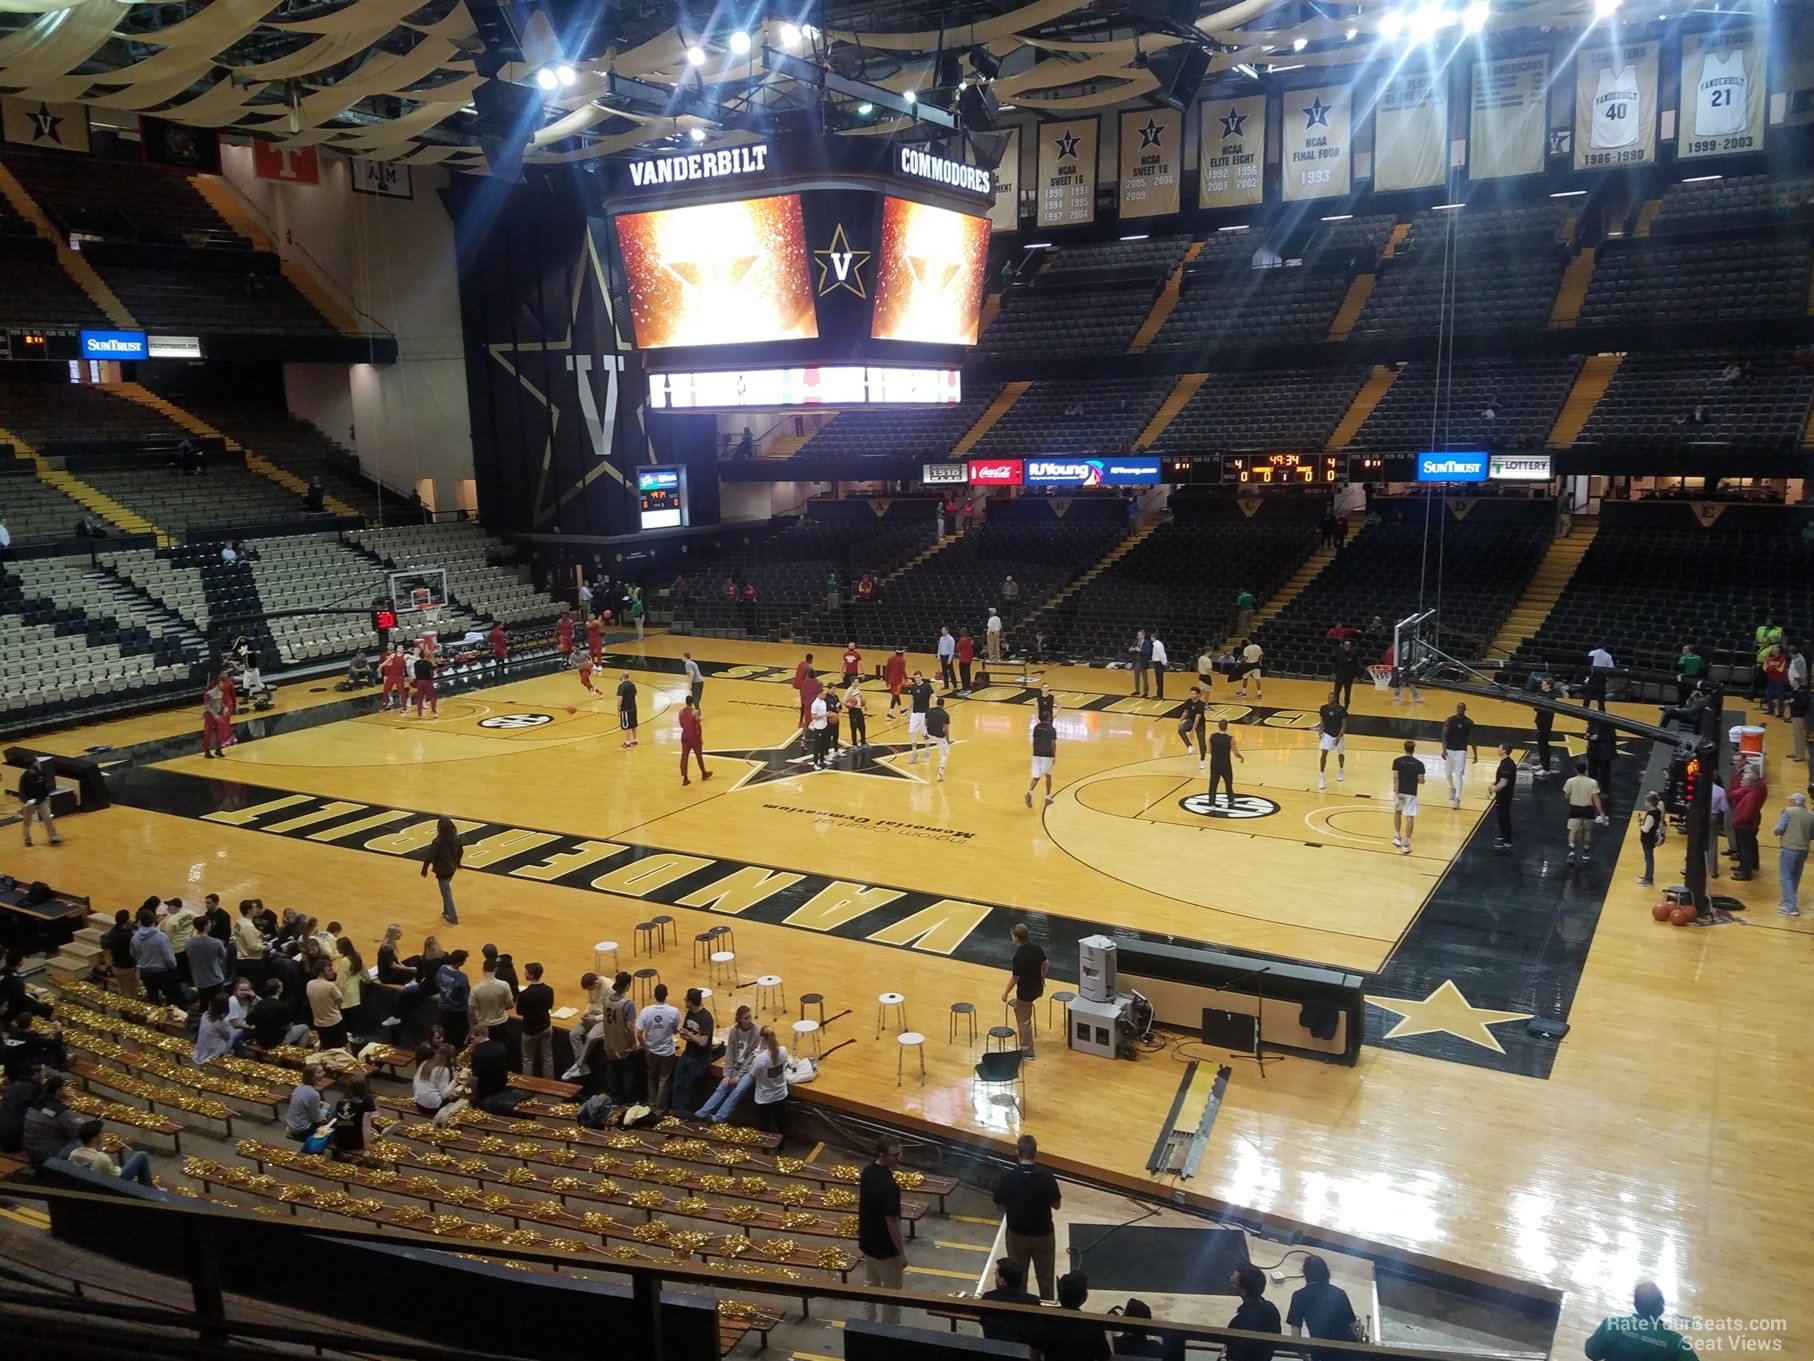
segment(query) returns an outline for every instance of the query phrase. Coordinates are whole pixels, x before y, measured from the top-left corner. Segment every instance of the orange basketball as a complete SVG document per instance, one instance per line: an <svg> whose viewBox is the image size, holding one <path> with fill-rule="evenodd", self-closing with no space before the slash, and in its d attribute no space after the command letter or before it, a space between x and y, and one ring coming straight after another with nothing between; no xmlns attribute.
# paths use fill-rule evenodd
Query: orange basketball
<svg viewBox="0 0 1814 1361"><path fill-rule="evenodd" d="M1674 909L1672 905L1666 902L1659 902L1651 908L1653 919L1659 922L1666 922L1670 920Z"/></svg>
<svg viewBox="0 0 1814 1361"><path fill-rule="evenodd" d="M1678 927L1686 927L1696 919L1696 913L1693 907L1686 905L1678 905L1672 909L1669 918L1672 924Z"/></svg>
<svg viewBox="0 0 1814 1361"><path fill-rule="evenodd" d="M568 705L566 711L570 715L575 715L577 712L576 706Z"/></svg>

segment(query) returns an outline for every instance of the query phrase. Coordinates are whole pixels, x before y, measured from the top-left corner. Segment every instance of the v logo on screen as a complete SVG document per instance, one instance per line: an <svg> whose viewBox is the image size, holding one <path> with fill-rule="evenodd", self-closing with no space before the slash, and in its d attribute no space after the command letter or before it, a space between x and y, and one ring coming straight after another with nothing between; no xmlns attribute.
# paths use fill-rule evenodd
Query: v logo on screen
<svg viewBox="0 0 1814 1361"><path fill-rule="evenodd" d="M829 247L815 250L813 254L820 267L817 295L822 297L841 289L849 291L859 298L867 298L861 271L871 258L871 251L852 249L844 225L840 224L835 228Z"/></svg>

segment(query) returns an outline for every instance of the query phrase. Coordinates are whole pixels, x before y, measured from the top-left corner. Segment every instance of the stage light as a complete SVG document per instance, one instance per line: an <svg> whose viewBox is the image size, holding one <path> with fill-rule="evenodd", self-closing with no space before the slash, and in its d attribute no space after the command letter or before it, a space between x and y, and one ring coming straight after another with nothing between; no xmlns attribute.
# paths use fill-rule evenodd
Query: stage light
<svg viewBox="0 0 1814 1361"><path fill-rule="evenodd" d="M1436 205L1433 205L1431 211L1446 211L1459 210L1466 205L1461 202L1450 202Z"/></svg>
<svg viewBox="0 0 1814 1361"><path fill-rule="evenodd" d="M1307 39L1303 37L1298 37L1293 42L1292 46L1294 51L1302 52L1307 45Z"/></svg>
<svg viewBox="0 0 1814 1361"><path fill-rule="evenodd" d="M1465 30L1471 34L1482 32L1490 13L1490 7L1486 0L1473 0L1463 12L1463 22Z"/></svg>
<svg viewBox="0 0 1814 1361"><path fill-rule="evenodd" d="M1405 26L1405 21L1403 15L1395 11L1390 11L1380 17L1377 27L1377 31L1382 38L1394 39L1401 35Z"/></svg>
<svg viewBox="0 0 1814 1361"><path fill-rule="evenodd" d="M1622 0L1595 0L1595 8L1596 16L1600 18L1607 18L1615 14Z"/></svg>
<svg viewBox="0 0 1814 1361"><path fill-rule="evenodd" d="M536 73L535 79L537 84L543 91L550 92L554 91L559 83L555 72L548 68L541 68Z"/></svg>
<svg viewBox="0 0 1814 1361"><path fill-rule="evenodd" d="M915 92L911 90L903 91L903 99L907 104L912 105L917 102L917 96Z"/></svg>
<svg viewBox="0 0 1814 1361"><path fill-rule="evenodd" d="M701 143L705 140L706 136L704 129L698 127L694 127L689 130L689 136L692 141L696 143Z"/></svg>
<svg viewBox="0 0 1814 1361"><path fill-rule="evenodd" d="M577 81L577 75L573 67L566 64L562 64L556 68L555 74L560 87L571 87Z"/></svg>
<svg viewBox="0 0 1814 1361"><path fill-rule="evenodd" d="M696 45L692 45L687 48L686 57L689 64L696 67L704 64L706 60L706 55L702 47Z"/></svg>
<svg viewBox="0 0 1814 1361"><path fill-rule="evenodd" d="M728 40L728 44L732 52L738 55L747 54L751 48L751 40L747 32L739 30L731 33Z"/></svg>
<svg viewBox="0 0 1814 1361"><path fill-rule="evenodd" d="M856 111L859 116L868 117L874 113L874 105L866 101L857 105Z"/></svg>
<svg viewBox="0 0 1814 1361"><path fill-rule="evenodd" d="M1354 214L1336 214L1321 217L1321 221L1326 222L1338 222L1351 220Z"/></svg>
<svg viewBox="0 0 1814 1361"><path fill-rule="evenodd" d="M1234 225L1223 226L1216 229L1220 232L1241 232L1249 230L1249 224L1236 224Z"/></svg>
<svg viewBox="0 0 1814 1361"><path fill-rule="evenodd" d="M802 36L800 28L791 22L784 22L779 25L778 32L781 42L786 46L791 48L799 45Z"/></svg>
<svg viewBox="0 0 1814 1361"><path fill-rule="evenodd" d="M1586 196L1587 190L1583 189L1574 189L1572 190L1552 192L1549 197L1553 199L1560 199L1581 196Z"/></svg>
<svg viewBox="0 0 1814 1361"><path fill-rule="evenodd" d="M1410 18L1409 32L1413 41L1429 41L1452 20L1452 15L1439 4L1427 3L1417 8Z"/></svg>

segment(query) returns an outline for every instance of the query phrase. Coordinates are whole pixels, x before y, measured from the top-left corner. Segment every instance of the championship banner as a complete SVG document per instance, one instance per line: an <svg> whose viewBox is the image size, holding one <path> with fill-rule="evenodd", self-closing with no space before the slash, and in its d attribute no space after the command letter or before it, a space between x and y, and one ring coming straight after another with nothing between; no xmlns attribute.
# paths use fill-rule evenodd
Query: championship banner
<svg viewBox="0 0 1814 1361"><path fill-rule="evenodd" d="M994 234L1017 231L1019 223L1018 195L1021 172L1021 138L1019 126L1007 129L1007 141L999 164L993 173L994 198L987 214Z"/></svg>
<svg viewBox="0 0 1814 1361"><path fill-rule="evenodd" d="M1377 192L1423 188L1442 184L1446 179L1449 157L1446 74L1440 71L1404 72L1382 82L1376 104L1373 170L1373 188Z"/></svg>
<svg viewBox="0 0 1814 1361"><path fill-rule="evenodd" d="M1351 187L1352 96L1349 86L1330 86L1286 92L1283 97L1282 178L1283 198L1287 201L1347 196Z"/></svg>
<svg viewBox="0 0 1814 1361"><path fill-rule="evenodd" d="M1576 91L1573 165L1576 170L1649 164L1656 159L1658 115L1657 102L1658 43L1645 42L1600 49L1581 49L1576 56Z"/></svg>
<svg viewBox="0 0 1814 1361"><path fill-rule="evenodd" d="M1540 53L1475 63L1472 69L1471 110L1468 143L1468 174L1474 180L1535 174L1543 171L1547 146L1547 94L1550 64L1549 53Z"/></svg>
<svg viewBox="0 0 1814 1361"><path fill-rule="evenodd" d="M0 99L0 119L3 123L5 141L24 145L86 153L90 150L88 108L83 103L52 103L7 96Z"/></svg>
<svg viewBox="0 0 1814 1361"><path fill-rule="evenodd" d="M1263 200L1262 171L1266 129L1266 98L1263 94L1207 101L1200 105L1199 152L1199 208L1218 208L1260 204Z"/></svg>
<svg viewBox="0 0 1814 1361"><path fill-rule="evenodd" d="M1163 107L1158 109L1121 112L1118 169L1120 217L1126 219L1175 214L1179 212L1183 133L1183 112Z"/></svg>
<svg viewBox="0 0 1814 1361"><path fill-rule="evenodd" d="M1037 125L1038 148L1037 165L1038 195L1036 222L1040 228L1086 225L1094 222L1100 127L1099 116Z"/></svg>
<svg viewBox="0 0 1814 1361"><path fill-rule="evenodd" d="M1753 28L1735 28L1716 33L1685 35L1682 40L1681 76L1676 155L1680 159L1754 150L1762 148L1767 104L1767 68L1763 46Z"/></svg>

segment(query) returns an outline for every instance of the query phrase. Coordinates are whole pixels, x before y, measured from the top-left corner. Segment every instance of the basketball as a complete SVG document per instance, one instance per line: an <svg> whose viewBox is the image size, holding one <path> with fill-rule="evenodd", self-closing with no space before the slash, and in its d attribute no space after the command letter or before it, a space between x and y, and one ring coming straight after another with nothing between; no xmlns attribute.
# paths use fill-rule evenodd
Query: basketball
<svg viewBox="0 0 1814 1361"><path fill-rule="evenodd" d="M1678 927L1685 927L1692 923L1696 917L1695 909L1687 905L1677 905L1669 912L1669 919L1672 924Z"/></svg>
<svg viewBox="0 0 1814 1361"><path fill-rule="evenodd" d="M568 705L566 711L570 715L574 715L578 712L576 706Z"/></svg>
<svg viewBox="0 0 1814 1361"><path fill-rule="evenodd" d="M614 615L612 611L607 609L601 612L600 617L604 623L609 623L613 621Z"/></svg>
<svg viewBox="0 0 1814 1361"><path fill-rule="evenodd" d="M1654 920L1658 922L1665 922L1670 920L1674 909L1672 905L1666 902L1660 902L1652 906L1651 912Z"/></svg>

